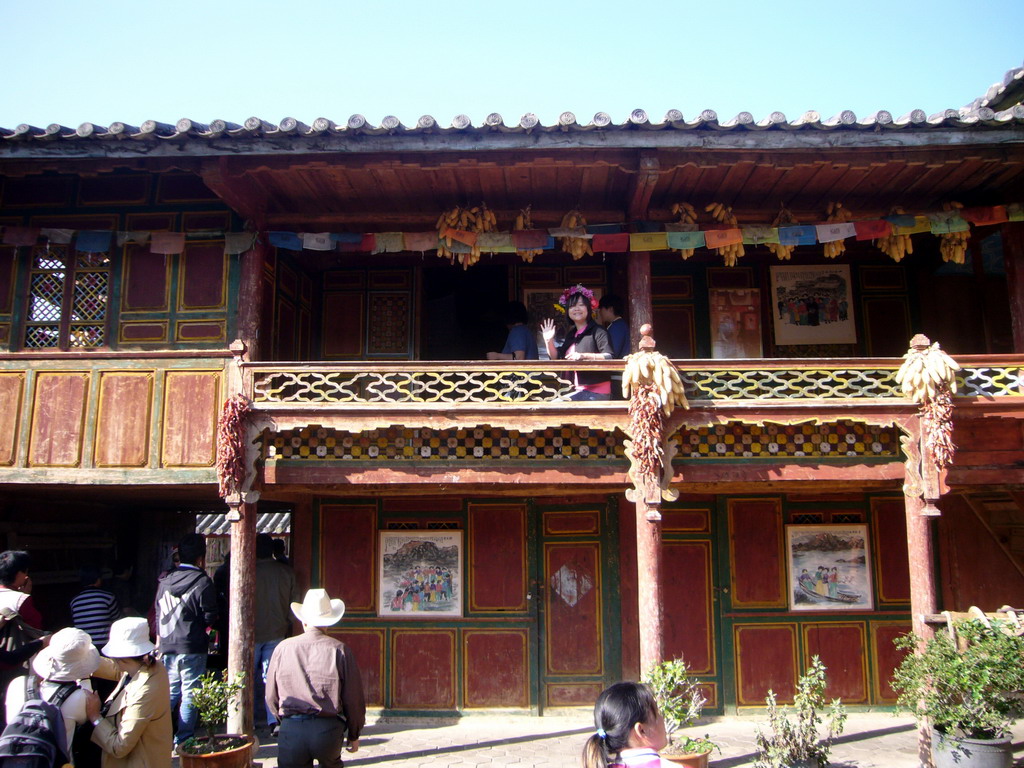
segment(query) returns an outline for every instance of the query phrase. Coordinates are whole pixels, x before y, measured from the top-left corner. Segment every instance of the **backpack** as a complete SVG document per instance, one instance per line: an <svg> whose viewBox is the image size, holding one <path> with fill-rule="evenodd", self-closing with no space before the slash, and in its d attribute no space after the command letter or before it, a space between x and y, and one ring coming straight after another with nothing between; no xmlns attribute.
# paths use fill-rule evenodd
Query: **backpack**
<svg viewBox="0 0 1024 768"><path fill-rule="evenodd" d="M60 708L73 691L80 687L75 683L67 683L60 686L50 699L35 698L27 700L17 715L4 729L0 738L0 768L60 768L69 762L64 718Z"/></svg>

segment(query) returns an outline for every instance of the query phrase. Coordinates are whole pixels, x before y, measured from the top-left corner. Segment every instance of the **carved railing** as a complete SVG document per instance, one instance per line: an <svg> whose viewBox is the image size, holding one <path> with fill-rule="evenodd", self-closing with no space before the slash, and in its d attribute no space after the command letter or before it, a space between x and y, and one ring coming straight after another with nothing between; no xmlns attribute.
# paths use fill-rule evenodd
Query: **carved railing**
<svg viewBox="0 0 1024 768"><path fill-rule="evenodd" d="M443 406L461 404L516 405L565 402L574 391L573 371L621 373L622 361L572 363L541 361L508 363L406 361L382 364L358 363L245 363L248 393L257 407L406 406ZM902 399L895 377L900 359L869 359L789 360L676 360L690 401L846 399ZM998 357L973 356L960 358L963 369L958 376L958 398L994 398L1024 395L1024 356Z"/></svg>

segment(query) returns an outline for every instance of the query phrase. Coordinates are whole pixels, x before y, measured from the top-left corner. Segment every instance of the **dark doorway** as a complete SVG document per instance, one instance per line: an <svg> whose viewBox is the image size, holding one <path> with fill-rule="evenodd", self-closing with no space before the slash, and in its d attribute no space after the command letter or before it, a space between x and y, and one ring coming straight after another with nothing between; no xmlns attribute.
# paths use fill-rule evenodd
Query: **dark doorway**
<svg viewBox="0 0 1024 768"><path fill-rule="evenodd" d="M423 268L423 300L421 356L425 360L485 360L487 351L501 351L507 334L502 317L508 300L509 282L507 266L478 264L467 270L447 265Z"/></svg>

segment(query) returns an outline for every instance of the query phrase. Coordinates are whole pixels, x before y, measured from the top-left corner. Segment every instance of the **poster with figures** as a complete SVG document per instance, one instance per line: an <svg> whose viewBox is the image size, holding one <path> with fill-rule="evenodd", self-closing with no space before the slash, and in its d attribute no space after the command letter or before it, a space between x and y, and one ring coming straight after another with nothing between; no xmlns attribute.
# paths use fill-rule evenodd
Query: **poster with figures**
<svg viewBox="0 0 1024 768"><path fill-rule="evenodd" d="M401 530L380 532L379 563L378 616L416 618L462 617L462 531L430 531Z"/></svg>
<svg viewBox="0 0 1024 768"><path fill-rule="evenodd" d="M843 525L786 525L788 559L787 561L790 590L790 611L868 611L874 608L871 567L868 545L867 527L864 523Z"/></svg>
<svg viewBox="0 0 1024 768"><path fill-rule="evenodd" d="M849 266L845 265L823 266L771 266L771 298L775 343L781 345L856 344L856 333Z"/></svg>

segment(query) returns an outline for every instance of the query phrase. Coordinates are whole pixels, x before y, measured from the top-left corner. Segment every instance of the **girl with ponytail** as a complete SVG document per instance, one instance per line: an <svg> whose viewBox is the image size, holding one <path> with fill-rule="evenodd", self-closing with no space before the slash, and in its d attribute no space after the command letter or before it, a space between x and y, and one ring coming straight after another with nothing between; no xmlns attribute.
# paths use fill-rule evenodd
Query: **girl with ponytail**
<svg viewBox="0 0 1024 768"><path fill-rule="evenodd" d="M674 768L674 764L660 759L658 752L668 744L664 720L652 692L646 685L630 682L620 682L611 686L601 693L595 705L595 733L588 738L583 751L583 768Z"/></svg>

